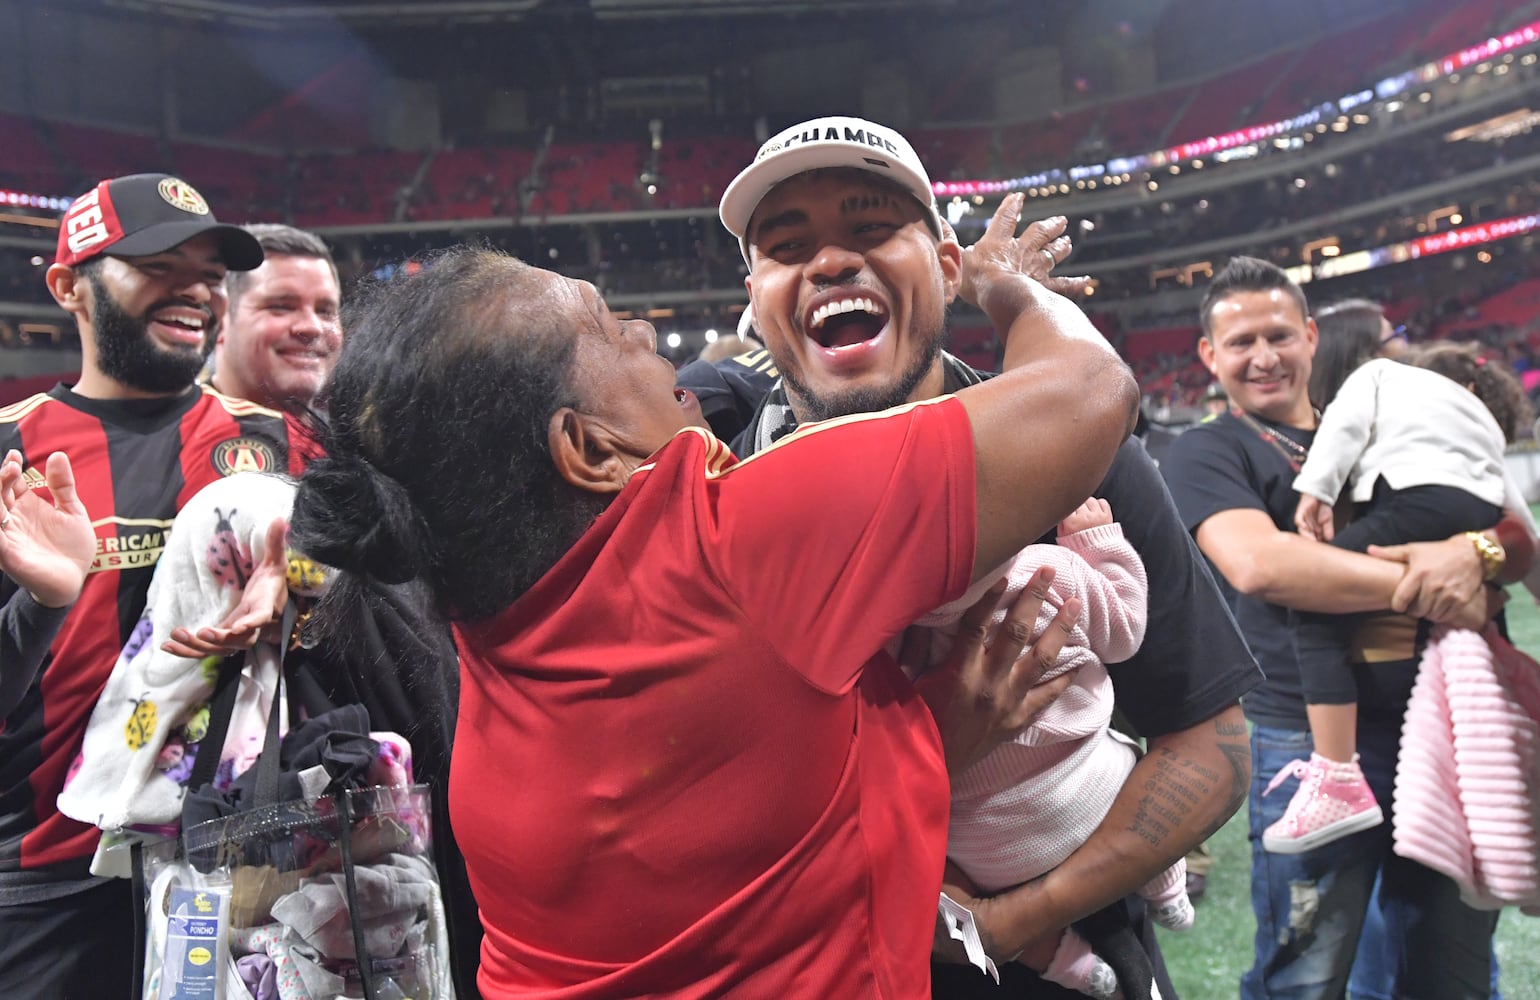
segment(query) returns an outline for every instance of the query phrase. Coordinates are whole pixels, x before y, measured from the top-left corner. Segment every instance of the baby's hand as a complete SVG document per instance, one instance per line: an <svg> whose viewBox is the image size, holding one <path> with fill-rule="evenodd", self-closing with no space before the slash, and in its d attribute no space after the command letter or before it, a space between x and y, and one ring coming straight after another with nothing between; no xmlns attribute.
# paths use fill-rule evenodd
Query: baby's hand
<svg viewBox="0 0 1540 1000"><path fill-rule="evenodd" d="M1321 542L1330 542L1334 536L1334 512L1332 506L1311 495L1302 494L1297 507L1295 517L1296 528L1299 534Z"/></svg>
<svg viewBox="0 0 1540 1000"><path fill-rule="evenodd" d="M1109 503L1102 499L1092 496L1060 523L1057 536L1063 537L1092 528L1112 524L1113 518Z"/></svg>

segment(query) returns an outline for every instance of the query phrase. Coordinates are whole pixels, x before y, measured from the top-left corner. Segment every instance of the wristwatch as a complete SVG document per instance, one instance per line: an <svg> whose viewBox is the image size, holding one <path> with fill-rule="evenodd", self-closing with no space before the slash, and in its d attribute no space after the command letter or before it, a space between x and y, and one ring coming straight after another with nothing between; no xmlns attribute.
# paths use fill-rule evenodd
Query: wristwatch
<svg viewBox="0 0 1540 1000"><path fill-rule="evenodd" d="M1463 533L1471 542L1482 563L1483 569L1483 582L1492 583L1502 571L1506 561L1506 554L1502 545L1481 532L1472 531Z"/></svg>

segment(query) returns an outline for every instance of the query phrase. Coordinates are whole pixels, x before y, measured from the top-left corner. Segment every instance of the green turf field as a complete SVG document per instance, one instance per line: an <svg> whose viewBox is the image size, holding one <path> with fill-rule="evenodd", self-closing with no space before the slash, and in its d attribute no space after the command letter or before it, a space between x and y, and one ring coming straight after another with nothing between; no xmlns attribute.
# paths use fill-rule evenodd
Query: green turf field
<svg viewBox="0 0 1540 1000"><path fill-rule="evenodd" d="M1209 843L1215 857L1206 895L1197 905L1197 923L1193 929L1180 935L1161 931L1161 945L1182 1000L1235 1000L1240 976L1251 964L1255 926L1249 902L1249 850L1244 807ZM1497 936L1497 951L1501 968L1500 989L1505 1000L1540 1000L1540 918L1531 918L1509 908L1501 916ZM1510 634L1517 647L1540 659L1540 611L1522 588L1513 588L1508 611Z"/></svg>

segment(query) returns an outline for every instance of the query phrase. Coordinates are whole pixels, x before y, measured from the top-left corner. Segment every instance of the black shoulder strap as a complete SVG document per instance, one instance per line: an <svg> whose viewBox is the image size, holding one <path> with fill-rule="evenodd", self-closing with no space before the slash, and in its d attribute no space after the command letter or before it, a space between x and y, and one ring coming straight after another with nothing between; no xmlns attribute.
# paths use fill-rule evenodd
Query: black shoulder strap
<svg viewBox="0 0 1540 1000"><path fill-rule="evenodd" d="M199 751L186 787L191 791L203 788L212 780L221 757L239 690L239 680L245 663L246 652L229 655L220 665L219 674L210 702L210 714L208 730L199 744ZM283 666L297 613L295 602L291 599L286 606L280 621L279 676L270 711L264 750L257 763L258 771L256 792L258 803L276 802L278 775L278 753L267 754L267 749L279 745L278 729L283 691ZM266 771L263 766L270 756L273 762ZM263 799L264 790L269 794Z"/></svg>
<svg viewBox="0 0 1540 1000"><path fill-rule="evenodd" d="M284 695L284 666L298 613L296 603L291 596L281 616L279 652L279 675L271 705L263 749L255 765L256 773L253 803L255 808L276 804L278 800L280 768L280 717Z"/></svg>
<svg viewBox="0 0 1540 1000"><path fill-rule="evenodd" d="M189 791L201 789L213 780L223 749L239 689L239 681L245 662L245 652L228 655L220 664L216 685L209 703L209 722L186 786Z"/></svg>

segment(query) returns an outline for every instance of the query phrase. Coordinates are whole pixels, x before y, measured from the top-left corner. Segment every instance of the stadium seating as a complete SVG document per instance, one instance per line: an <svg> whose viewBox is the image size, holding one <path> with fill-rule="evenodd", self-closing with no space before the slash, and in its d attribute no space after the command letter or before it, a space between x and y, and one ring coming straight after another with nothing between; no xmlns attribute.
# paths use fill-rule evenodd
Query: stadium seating
<svg viewBox="0 0 1540 1000"><path fill-rule="evenodd" d="M366 105L368 95L354 92L366 75L353 65L322 76L336 87L306 87L237 125L225 142L159 138L132 132L0 113L0 186L54 196L75 193L98 177L144 170L168 170L193 180L226 218L365 230L373 224L473 220L529 216L545 222L602 213L618 221L581 232L574 227L488 227L487 236L524 257L549 261L621 295L733 288L742 274L737 261L709 259L699 216L686 224L657 214L682 209L710 212L738 168L752 157L756 144L739 123L670 121L656 150L641 122L559 137L545 149L538 140L411 152L362 149L366 135L329 127L339 102ZM1135 95L1070 106L1043 118L981 126L938 123L906 130L935 180L1007 178L1152 151L1287 117L1540 15L1537 0L1476 0L1456 5L1426 0L1414 8L1322 34L1207 77ZM1322 162L1237 185L1184 195L1176 182L1127 208L1086 211L1099 227L1081 234L1077 260L1089 266L1225 238L1231 242L1310 219L1322 229L1269 247L1286 264L1301 261L1301 243L1329 230L1347 253L1451 228L1423 222L1436 201L1360 219L1339 210L1540 152L1540 133L1515 135L1500 143L1444 143L1442 129L1348 153L1328 167ZM1360 287L1421 336L1478 337L1528 358L1540 296L1540 277L1493 269L1461 272L1469 258L1450 256L1447 288L1401 282L1388 272L1332 283L1330 297ZM1191 314L1152 307L1125 324L1109 314L1099 318L1154 397L1177 407L1195 401L1209 380L1194 358ZM14 254L0 261L0 301L46 303L29 256ZM399 234L349 246L355 270L433 245L430 237ZM950 348L972 364L992 366L998 347L991 329L962 315ZM1540 187L1511 186L1470 221L1540 211ZM1111 300L1150 295L1150 272L1125 266L1109 270L1101 293ZM331 152L282 152L330 141Z"/></svg>
<svg viewBox="0 0 1540 1000"><path fill-rule="evenodd" d="M0 112L0 135L3 139L4 156L0 160L0 180L6 186L53 197L74 193L72 184L66 180L66 173L39 133L39 124L30 118Z"/></svg>

